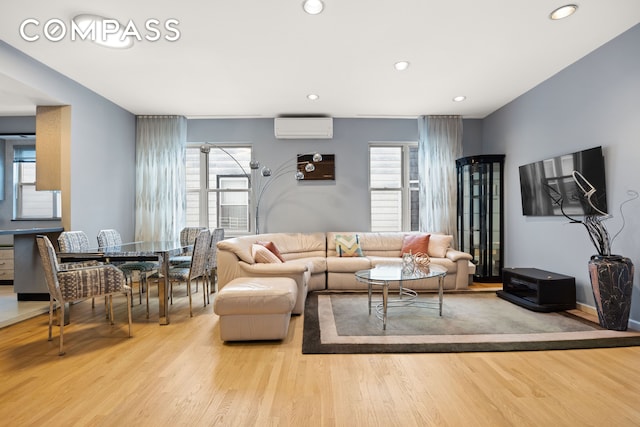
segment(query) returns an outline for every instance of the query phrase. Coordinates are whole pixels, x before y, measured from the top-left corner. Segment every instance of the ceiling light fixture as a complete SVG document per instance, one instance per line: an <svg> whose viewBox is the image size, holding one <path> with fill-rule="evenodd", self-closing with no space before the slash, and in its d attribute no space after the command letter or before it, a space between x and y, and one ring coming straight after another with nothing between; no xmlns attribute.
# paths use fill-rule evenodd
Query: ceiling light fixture
<svg viewBox="0 0 640 427"><path fill-rule="evenodd" d="M575 4L568 4L570 5L565 5L558 8L551 12L549 16L550 20L558 20L563 19L570 16L576 12L579 7Z"/></svg>
<svg viewBox="0 0 640 427"><path fill-rule="evenodd" d="M409 67L410 63L407 61L399 61L394 64L394 68L399 71L403 71L407 69Z"/></svg>
<svg viewBox="0 0 640 427"><path fill-rule="evenodd" d="M303 3L303 8L305 12L311 15L315 15L319 14L323 11L324 7L324 3L320 0L305 0Z"/></svg>
<svg viewBox="0 0 640 427"><path fill-rule="evenodd" d="M94 35L89 39L95 43L107 47L119 49L126 49L133 46L133 40L131 36L124 36L124 26L114 19L102 17L97 15L85 14L74 16L73 20L83 33ZM94 30L94 33L89 32L90 28ZM113 28L118 30L112 32Z"/></svg>
<svg viewBox="0 0 640 427"><path fill-rule="evenodd" d="M457 96L453 98L453 101L456 102L461 102L465 100L466 100L466 96Z"/></svg>
<svg viewBox="0 0 640 427"><path fill-rule="evenodd" d="M318 100L319 99L319 95L315 94L311 94L307 95L307 98L312 101Z"/></svg>

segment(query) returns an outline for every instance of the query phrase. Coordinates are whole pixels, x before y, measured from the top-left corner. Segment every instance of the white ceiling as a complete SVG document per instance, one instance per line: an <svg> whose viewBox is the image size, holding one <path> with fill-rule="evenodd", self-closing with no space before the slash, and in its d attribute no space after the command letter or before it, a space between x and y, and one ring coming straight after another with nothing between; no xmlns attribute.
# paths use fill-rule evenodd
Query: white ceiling
<svg viewBox="0 0 640 427"><path fill-rule="evenodd" d="M325 12L314 17L303 13L300 0L246 0L242 1L186 0L100 0L34 0L20 2L0 1L0 39L76 81L135 114L177 114L192 117L272 117L282 115L329 115L335 117L414 117L424 114L460 114L467 118L482 118L640 22L640 0L579 0L578 13L562 21L550 21L548 13L565 2L555 0L325 0ZM91 13L133 23L146 36L145 21L178 19L179 41L141 41L125 51L107 48L85 41L50 42L43 37L34 42L23 41L19 33L20 24L27 18L37 18L41 25L28 27L30 34L41 34L45 22L55 17L69 24L74 15ZM33 114L42 94L2 75L0 63L0 114ZM405 72L394 71L393 62L406 59L412 64ZM453 96L466 95L466 102L453 103ZM305 95L317 93L321 99L310 102Z"/></svg>

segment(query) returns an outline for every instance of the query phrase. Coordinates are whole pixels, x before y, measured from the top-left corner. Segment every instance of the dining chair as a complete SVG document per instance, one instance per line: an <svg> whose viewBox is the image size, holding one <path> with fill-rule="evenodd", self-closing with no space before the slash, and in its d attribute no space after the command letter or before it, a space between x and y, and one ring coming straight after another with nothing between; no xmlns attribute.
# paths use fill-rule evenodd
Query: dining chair
<svg viewBox="0 0 640 427"><path fill-rule="evenodd" d="M180 241L181 245L186 246L190 246L194 245L195 239L202 230L207 230L207 227L199 227L190 226L188 227L184 227L180 232ZM170 264L175 266L188 267L190 263L193 250L187 250L184 254L171 257L170 260Z"/></svg>
<svg viewBox="0 0 640 427"><path fill-rule="evenodd" d="M142 303L142 294L147 287L147 273L158 269L160 265L156 262L146 261L128 261L113 264L123 271L132 289L133 289L133 273L137 271L139 278L139 302ZM114 229L104 229L99 231L97 236L98 246L101 247L119 248L122 244L122 239L120 233Z"/></svg>
<svg viewBox="0 0 640 427"><path fill-rule="evenodd" d="M99 296L103 296L109 299L109 318L112 325L114 324L112 297L116 294L125 294L127 299L128 319L128 336L131 337L131 293L123 272L114 266L107 264L67 269L68 265L58 262L55 251L48 237L43 235L36 236L39 253L41 257L46 281L50 296L49 313L48 340L52 341L52 330L54 306L56 300L60 309L59 318L60 335L59 342L59 355L64 355L63 343L65 304Z"/></svg>
<svg viewBox="0 0 640 427"><path fill-rule="evenodd" d="M90 247L88 237L84 231L63 231L58 238L58 244L60 252L80 252L87 251ZM83 262L84 266L99 265L103 263L95 261L87 261ZM92 308L95 307L95 298L92 298ZM105 304L106 306L106 299Z"/></svg>
<svg viewBox="0 0 640 427"><path fill-rule="evenodd" d="M206 277L209 282L210 294L215 292L217 272L217 243L222 240L224 240L224 228L215 228L211 233L211 242L210 247L208 252L207 265L207 273Z"/></svg>
<svg viewBox="0 0 640 427"><path fill-rule="evenodd" d="M178 283L185 282L187 286L187 292L189 299L189 307L190 317L193 317L192 306L191 284L195 279L197 287L201 278L203 281L203 296L205 308L209 301L208 282L206 278L207 274L207 267L208 255L211 239L211 234L208 229L202 229L195 239L192 257L188 267L177 266L173 266L169 268L168 278L170 283L170 289L169 293L170 303L173 304L173 284ZM159 270L148 278L156 281L163 280L162 274ZM147 317L148 315L148 293L147 291Z"/></svg>

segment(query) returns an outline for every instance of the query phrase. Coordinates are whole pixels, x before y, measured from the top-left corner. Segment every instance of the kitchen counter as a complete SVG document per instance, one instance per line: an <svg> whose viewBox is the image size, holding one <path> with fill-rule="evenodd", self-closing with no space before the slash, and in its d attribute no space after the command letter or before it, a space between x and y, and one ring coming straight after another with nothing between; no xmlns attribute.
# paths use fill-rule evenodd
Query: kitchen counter
<svg viewBox="0 0 640 427"><path fill-rule="evenodd" d="M61 227L53 227L49 228L38 228L5 230L0 230L0 235L13 235L14 257L14 291L17 295L18 301L49 301L49 294L45 279L44 272L35 237L38 235L47 235L54 245L57 243L57 238L64 229Z"/></svg>
<svg viewBox="0 0 640 427"><path fill-rule="evenodd" d="M61 233L64 229L61 227L54 227L50 228L40 228L18 229L0 229L0 235L33 235L53 233Z"/></svg>

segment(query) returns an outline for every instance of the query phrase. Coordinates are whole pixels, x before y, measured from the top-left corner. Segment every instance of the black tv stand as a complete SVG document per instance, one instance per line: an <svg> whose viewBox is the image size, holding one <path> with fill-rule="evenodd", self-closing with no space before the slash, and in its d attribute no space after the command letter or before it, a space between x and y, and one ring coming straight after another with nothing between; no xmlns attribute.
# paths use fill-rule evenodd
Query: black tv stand
<svg viewBox="0 0 640 427"><path fill-rule="evenodd" d="M503 273L503 290L497 291L499 297L531 310L541 312L563 311L575 308L575 279L576 278L533 268L504 268Z"/></svg>

